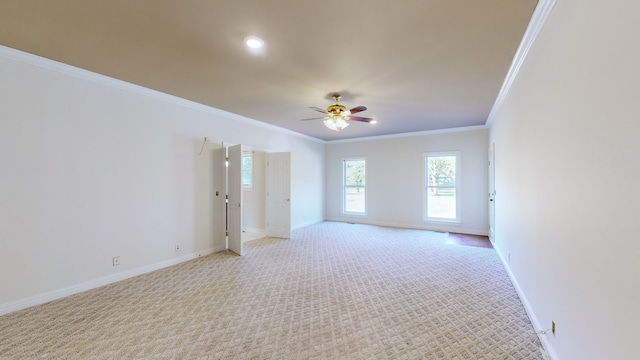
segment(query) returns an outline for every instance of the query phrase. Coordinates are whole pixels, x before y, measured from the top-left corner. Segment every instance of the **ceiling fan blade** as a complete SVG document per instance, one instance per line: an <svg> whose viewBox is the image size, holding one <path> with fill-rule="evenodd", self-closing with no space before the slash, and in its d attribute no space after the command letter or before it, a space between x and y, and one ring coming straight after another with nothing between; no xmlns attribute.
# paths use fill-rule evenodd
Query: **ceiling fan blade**
<svg viewBox="0 0 640 360"><path fill-rule="evenodd" d="M350 116L348 120L357 121L363 122L370 123L374 120L371 118L362 117L356 116Z"/></svg>
<svg viewBox="0 0 640 360"><path fill-rule="evenodd" d="M363 111L367 110L368 109L364 106L358 106L351 109L350 108L350 113L353 114Z"/></svg>
<svg viewBox="0 0 640 360"><path fill-rule="evenodd" d="M325 110L315 107L311 107L309 108L319 112L324 113L326 114L327 112Z"/></svg>
<svg viewBox="0 0 640 360"><path fill-rule="evenodd" d="M326 118L324 117L314 117L316 118L311 118L301 119L301 121L315 120L324 119Z"/></svg>

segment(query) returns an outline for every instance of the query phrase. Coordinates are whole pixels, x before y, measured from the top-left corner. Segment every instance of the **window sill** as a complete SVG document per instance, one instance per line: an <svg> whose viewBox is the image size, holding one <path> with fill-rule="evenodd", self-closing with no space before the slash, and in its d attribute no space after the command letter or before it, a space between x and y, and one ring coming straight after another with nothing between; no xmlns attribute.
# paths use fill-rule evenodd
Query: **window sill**
<svg viewBox="0 0 640 360"><path fill-rule="evenodd" d="M424 222L433 223L445 223L456 224L460 224L463 222L459 219L451 219L431 218L426 218L428 219L423 219Z"/></svg>
<svg viewBox="0 0 640 360"><path fill-rule="evenodd" d="M367 216L367 213L363 213L347 212L342 212L342 215L345 216L349 216L362 217Z"/></svg>

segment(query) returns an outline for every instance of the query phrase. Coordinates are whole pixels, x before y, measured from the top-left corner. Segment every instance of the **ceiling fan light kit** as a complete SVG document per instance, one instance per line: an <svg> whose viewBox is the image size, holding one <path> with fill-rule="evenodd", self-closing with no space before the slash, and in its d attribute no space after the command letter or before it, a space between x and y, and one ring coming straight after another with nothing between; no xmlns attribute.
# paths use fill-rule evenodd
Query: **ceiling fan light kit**
<svg viewBox="0 0 640 360"><path fill-rule="evenodd" d="M335 131L339 131L350 125L349 121L359 121L374 124L377 122L370 118L355 116L352 115L367 109L365 106L358 106L349 110L344 106L339 104L341 97L339 94L333 94L333 97L336 103L335 105L330 105L326 111L315 107L310 108L314 110L326 114L326 116L317 118L303 119L304 120L324 119L323 123L328 128Z"/></svg>
<svg viewBox="0 0 640 360"><path fill-rule="evenodd" d="M345 120L343 116L339 115L331 115L330 117L324 120L324 125L328 128L335 131L339 131L349 126L350 124Z"/></svg>

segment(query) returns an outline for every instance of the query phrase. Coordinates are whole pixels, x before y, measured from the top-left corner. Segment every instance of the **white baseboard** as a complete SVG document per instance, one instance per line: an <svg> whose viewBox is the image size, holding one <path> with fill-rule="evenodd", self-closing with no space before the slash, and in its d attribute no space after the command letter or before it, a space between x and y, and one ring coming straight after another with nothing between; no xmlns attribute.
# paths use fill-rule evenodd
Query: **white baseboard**
<svg viewBox="0 0 640 360"><path fill-rule="evenodd" d="M298 224L292 227L292 230L295 230L309 226L323 222L325 220L312 220L314 221L310 221Z"/></svg>
<svg viewBox="0 0 640 360"><path fill-rule="evenodd" d="M560 360L553 348L547 339L547 335L538 333L538 331L547 329L541 325L522 290L521 289L518 282L504 258L500 252L496 251L516 291L535 330L544 348L545 354L550 360Z"/></svg>
<svg viewBox="0 0 640 360"><path fill-rule="evenodd" d="M95 279L89 281L50 291L0 305L0 315L3 315L63 298L75 294L90 290L130 278L174 265L200 257L208 255L226 249L218 247L204 250L152 264Z"/></svg>
<svg viewBox="0 0 640 360"><path fill-rule="evenodd" d="M487 236L489 232L482 230L462 227L455 225L449 226L445 224L440 225L427 223L421 224L411 224L394 222L376 221L372 221L368 219L354 218L328 218L324 221L346 222L388 227L434 231L441 232L450 232L474 235Z"/></svg>
<svg viewBox="0 0 640 360"><path fill-rule="evenodd" d="M199 254L198 257L207 255L211 253L215 253L227 250L227 247L225 246L217 246L219 247L215 247L207 254L203 254L197 253Z"/></svg>
<svg viewBox="0 0 640 360"><path fill-rule="evenodd" d="M266 232L266 230L265 229L253 228L249 227L245 227L243 231L246 232L254 233L259 234L265 234Z"/></svg>

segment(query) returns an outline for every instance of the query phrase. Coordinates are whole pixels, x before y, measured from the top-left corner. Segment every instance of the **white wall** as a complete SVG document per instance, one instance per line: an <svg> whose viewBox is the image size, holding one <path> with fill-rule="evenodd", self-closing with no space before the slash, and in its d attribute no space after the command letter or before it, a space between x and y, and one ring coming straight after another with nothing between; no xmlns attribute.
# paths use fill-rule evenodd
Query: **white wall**
<svg viewBox="0 0 640 360"><path fill-rule="evenodd" d="M215 190L221 189L220 173L213 164L220 161L219 150L222 142L241 143L268 150L292 152L292 225L298 226L323 220L324 172L324 143L217 110L138 87L6 48L0 47L0 211L0 313L4 313L181 261L220 249L224 243L221 237L223 195L216 197ZM120 256L121 266L112 266L112 256ZM199 156L205 135L211 139ZM175 252L175 243L182 243L181 251Z"/></svg>
<svg viewBox="0 0 640 360"><path fill-rule="evenodd" d="M637 189L640 178L640 106L638 85L640 81L640 1L599 1L559 0L525 62L491 127L490 138L496 145L496 247L505 260L510 252L510 262L506 262L529 306L538 329L547 329L554 320L558 331L545 337L550 351L558 359L630 359L638 357L637 339L640 316L640 246L637 223L640 212L640 194Z"/></svg>
<svg viewBox="0 0 640 360"><path fill-rule="evenodd" d="M330 220L373 224L399 227L418 228L486 235L488 231L488 217L487 204L488 134L487 129L474 129L464 131L434 132L430 134L341 142L329 142L326 147L326 218ZM461 151L461 173L459 177L461 184L461 214L462 222L458 224L426 222L422 220L422 191L423 152L454 151ZM347 215L342 214L342 158L347 157L366 157L367 216Z"/></svg>

